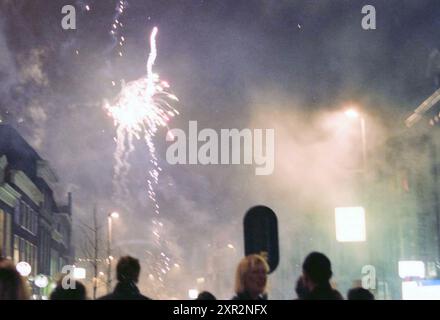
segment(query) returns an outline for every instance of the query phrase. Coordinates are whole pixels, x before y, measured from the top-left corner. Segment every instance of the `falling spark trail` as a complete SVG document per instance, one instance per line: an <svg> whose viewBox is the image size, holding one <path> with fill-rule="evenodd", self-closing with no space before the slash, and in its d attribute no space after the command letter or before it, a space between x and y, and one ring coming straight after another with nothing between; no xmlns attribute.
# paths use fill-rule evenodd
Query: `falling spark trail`
<svg viewBox="0 0 440 320"><path fill-rule="evenodd" d="M116 149L114 155L115 160L114 173L114 191L117 198L121 201L128 198L130 193L128 186L127 178L130 167L129 156L134 150L134 139L144 139L149 151L150 161L150 167L147 180L148 196L152 203L152 207L156 215L160 215L160 207L157 200L154 186L158 184L161 169L158 160L154 143L155 134L160 127L168 127L169 120L179 113L169 102L178 101L177 97L169 92L169 83L161 81L158 74L154 73L153 69L157 56L156 38L158 30L155 26L150 37L150 51L147 62L147 72L146 76L134 81L122 85L121 91L112 105L105 101L104 107L113 119L116 127ZM157 246L161 247L161 239L160 230L155 228L153 232ZM157 271L164 273L162 267L158 266ZM161 256L166 259L170 259L162 252ZM159 226L163 229L163 224L159 221ZM153 219L153 224L158 223Z"/></svg>

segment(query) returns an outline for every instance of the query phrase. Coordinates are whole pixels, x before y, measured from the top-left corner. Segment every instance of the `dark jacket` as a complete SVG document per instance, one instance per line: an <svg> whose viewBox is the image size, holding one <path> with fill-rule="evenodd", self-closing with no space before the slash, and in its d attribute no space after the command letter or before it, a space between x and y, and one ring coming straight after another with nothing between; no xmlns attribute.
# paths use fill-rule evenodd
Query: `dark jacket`
<svg viewBox="0 0 440 320"><path fill-rule="evenodd" d="M253 300L250 295L246 292L241 293L237 294L230 300ZM267 300L267 295L260 295L256 300Z"/></svg>
<svg viewBox="0 0 440 320"><path fill-rule="evenodd" d="M135 283L131 282L118 282L113 292L113 293L104 296L98 299L101 300L151 300L151 299L141 294Z"/></svg>
<svg viewBox="0 0 440 320"><path fill-rule="evenodd" d="M304 297L304 300L343 300L342 296L338 291L334 289L329 285L321 285L323 286L318 286L313 289L315 290L313 290Z"/></svg>

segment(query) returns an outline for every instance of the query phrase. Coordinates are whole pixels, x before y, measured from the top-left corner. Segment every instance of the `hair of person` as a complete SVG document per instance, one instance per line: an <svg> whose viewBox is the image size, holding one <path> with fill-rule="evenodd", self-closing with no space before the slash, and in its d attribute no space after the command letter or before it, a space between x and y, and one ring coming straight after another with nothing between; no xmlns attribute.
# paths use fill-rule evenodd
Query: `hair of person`
<svg viewBox="0 0 440 320"><path fill-rule="evenodd" d="M75 286L75 288L63 288L62 283L62 279L60 279L57 283L56 287L52 292L50 296L50 300L86 300L87 298L87 291L85 287L80 281L74 280Z"/></svg>
<svg viewBox="0 0 440 320"><path fill-rule="evenodd" d="M349 300L375 300L374 295L368 290L361 287L357 287L359 288L353 288L348 291L347 298Z"/></svg>
<svg viewBox="0 0 440 320"><path fill-rule="evenodd" d="M324 284L328 284L330 279L333 275L331 267L331 263L327 256L322 253L318 252L311 252L305 259L302 266L303 270L312 281L316 284L320 285Z"/></svg>
<svg viewBox="0 0 440 320"><path fill-rule="evenodd" d="M125 256L120 258L118 262L116 267L117 279L119 282L132 281L136 283L138 282L141 267L140 266L139 260L130 256Z"/></svg>
<svg viewBox="0 0 440 320"><path fill-rule="evenodd" d="M270 269L268 264L265 259L261 256L256 254L252 254L243 258L238 265L236 272L235 283L235 293L237 294L246 292L246 288L245 279L248 273L258 266L262 266L267 274Z"/></svg>
<svg viewBox="0 0 440 320"><path fill-rule="evenodd" d="M216 297L211 293L207 291L202 291L204 292L201 292L198 296L196 300L216 300Z"/></svg>
<svg viewBox="0 0 440 320"><path fill-rule="evenodd" d="M30 294L24 278L20 274L17 270L13 262L7 259L0 259L0 300L29 300Z"/></svg>

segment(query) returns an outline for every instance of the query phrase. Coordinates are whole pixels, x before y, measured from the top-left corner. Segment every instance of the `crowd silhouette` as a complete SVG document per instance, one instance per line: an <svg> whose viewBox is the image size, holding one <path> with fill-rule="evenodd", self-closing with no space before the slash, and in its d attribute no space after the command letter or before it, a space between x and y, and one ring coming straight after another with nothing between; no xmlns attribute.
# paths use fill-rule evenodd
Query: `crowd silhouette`
<svg viewBox="0 0 440 320"><path fill-rule="evenodd" d="M330 281L333 275L331 263L327 256L319 252L311 252L304 260L302 267L302 273L294 285L297 300L345 300L340 292L333 288ZM251 254L242 259L236 269L233 300L268 300L267 290L269 266L265 259L261 255ZM113 292L99 298L99 300L152 300L141 294L137 286L141 271L139 260L130 256L124 256L119 259L116 268L117 283ZM0 258L0 300L30 300L30 291L24 277L22 277L11 260L4 258ZM88 300L86 287L79 281L75 279L73 285L66 286L60 278L50 296L50 300ZM361 287L349 289L347 296L347 300L375 300L374 295L369 291ZM216 300L215 294L207 291L202 291L195 300Z"/></svg>

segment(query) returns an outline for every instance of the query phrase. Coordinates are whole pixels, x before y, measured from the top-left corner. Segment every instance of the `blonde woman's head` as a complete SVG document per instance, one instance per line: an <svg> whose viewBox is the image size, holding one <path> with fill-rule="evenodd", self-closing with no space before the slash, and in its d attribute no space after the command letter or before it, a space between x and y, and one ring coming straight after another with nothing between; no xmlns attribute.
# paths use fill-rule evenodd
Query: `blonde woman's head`
<svg viewBox="0 0 440 320"><path fill-rule="evenodd" d="M251 298L256 298L260 295L266 293L267 279L267 275L269 271L269 267L265 259L259 255L253 254L245 257L241 260L238 266L236 271L235 284L235 294L241 294L245 293L251 296Z"/></svg>

